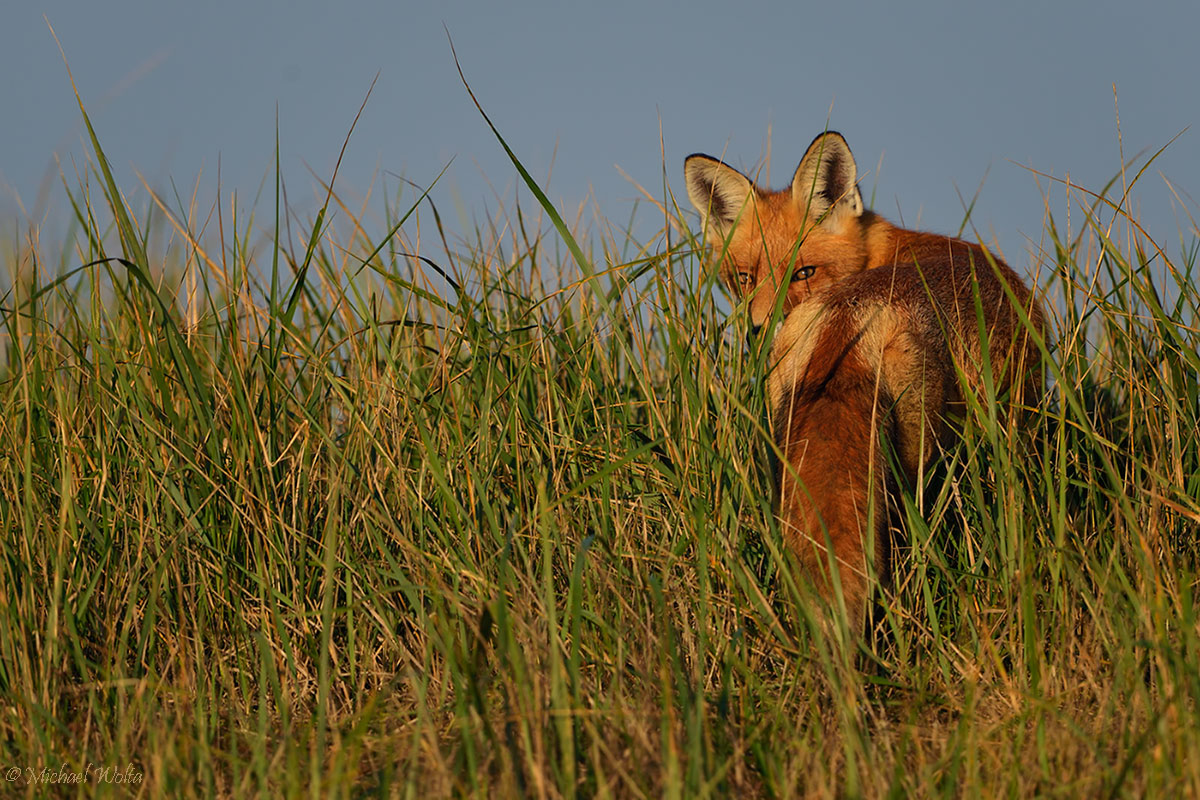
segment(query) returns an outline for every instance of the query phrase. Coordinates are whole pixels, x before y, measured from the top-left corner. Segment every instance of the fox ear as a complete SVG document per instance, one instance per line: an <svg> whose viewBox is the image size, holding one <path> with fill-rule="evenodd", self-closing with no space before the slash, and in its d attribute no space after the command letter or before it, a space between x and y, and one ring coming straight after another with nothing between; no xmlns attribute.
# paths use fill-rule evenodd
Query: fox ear
<svg viewBox="0 0 1200 800"><path fill-rule="evenodd" d="M694 154L685 159L685 176L689 199L701 215L702 224L712 241L720 241L728 234L742 213L749 198L756 190L749 178L718 160L702 154Z"/></svg>
<svg viewBox="0 0 1200 800"><path fill-rule="evenodd" d="M857 178L856 164L845 140L839 133L830 131L820 135L812 142L796 170L792 183L793 200L802 208L807 205L811 218L818 218L832 209L836 213L848 213L856 217L862 215L864 209L861 195L856 184Z"/></svg>

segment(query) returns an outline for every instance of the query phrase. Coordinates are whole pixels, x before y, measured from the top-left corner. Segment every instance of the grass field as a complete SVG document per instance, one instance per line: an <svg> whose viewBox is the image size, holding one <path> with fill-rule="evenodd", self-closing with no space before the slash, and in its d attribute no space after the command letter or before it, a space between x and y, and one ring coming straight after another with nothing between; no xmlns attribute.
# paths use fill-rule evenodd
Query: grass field
<svg viewBox="0 0 1200 800"><path fill-rule="evenodd" d="M453 231L418 189L394 190L383 222L331 195L315 219L298 219L270 186L255 208L220 207L207 222L176 199L124 201L147 190L115 185L97 140L90 174L67 189L77 225L66 245L26 234L3 242L0 311L0 769L13 795L409 797L450 796L1168 797L1200 795L1200 500L1200 305L1194 228L1179 253L1161 252L1127 216L1119 179L1103 200L1074 188L1071 232L1047 217L1039 281L1054 317L1049 388L1018 433L999 426L993 404L974 407L922 493L906 498L905 547L890 587L877 592L871 635L821 634L772 521L760 354L745 350L745 319L728 307L669 194L638 217L662 225L644 244L623 233L629 221L568 230L531 191L472 232Z"/></svg>

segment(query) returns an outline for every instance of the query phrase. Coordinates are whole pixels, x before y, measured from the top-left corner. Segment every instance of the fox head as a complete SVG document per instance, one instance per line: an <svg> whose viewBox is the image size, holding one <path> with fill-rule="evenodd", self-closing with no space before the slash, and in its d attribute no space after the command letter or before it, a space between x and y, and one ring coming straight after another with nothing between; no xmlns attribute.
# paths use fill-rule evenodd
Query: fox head
<svg viewBox="0 0 1200 800"><path fill-rule="evenodd" d="M844 138L836 132L824 132L812 142L795 172L790 187L774 193L757 187L751 179L716 159L698 153L685 160L685 175L689 198L700 213L706 236L720 259L720 277L732 294L747 304L753 326L763 326L779 301L784 316L797 304L867 266L867 246L863 222L864 206L857 185L857 167Z"/></svg>

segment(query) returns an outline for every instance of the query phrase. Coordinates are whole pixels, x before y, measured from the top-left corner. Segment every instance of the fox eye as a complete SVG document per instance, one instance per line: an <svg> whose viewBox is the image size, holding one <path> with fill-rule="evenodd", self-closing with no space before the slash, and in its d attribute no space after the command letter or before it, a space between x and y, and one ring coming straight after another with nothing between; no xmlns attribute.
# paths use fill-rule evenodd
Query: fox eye
<svg viewBox="0 0 1200 800"><path fill-rule="evenodd" d="M750 272L742 271L737 273L737 279L740 287L744 290L746 290L752 287L753 277Z"/></svg>
<svg viewBox="0 0 1200 800"><path fill-rule="evenodd" d="M812 276L816 271L817 267L810 265L805 265L796 269L793 275L793 280L806 280Z"/></svg>

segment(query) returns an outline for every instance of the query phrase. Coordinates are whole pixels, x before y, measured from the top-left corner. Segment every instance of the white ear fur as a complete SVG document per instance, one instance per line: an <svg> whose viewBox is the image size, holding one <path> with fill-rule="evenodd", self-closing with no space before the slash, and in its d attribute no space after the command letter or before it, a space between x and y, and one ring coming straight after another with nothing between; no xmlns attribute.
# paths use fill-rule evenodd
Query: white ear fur
<svg viewBox="0 0 1200 800"><path fill-rule="evenodd" d="M807 205L809 216L815 220L831 210L836 214L848 213L856 217L862 215L864 208L861 195L856 184L857 174L856 164L844 138L837 132L827 132L818 136L809 147L796 170L792 183L793 201L802 207Z"/></svg>
<svg viewBox="0 0 1200 800"><path fill-rule="evenodd" d="M746 204L755 190L749 178L718 160L702 154L695 154L685 159L685 177L689 199L701 215L703 227L707 230L710 241L718 242L724 239L742 214Z"/></svg>

